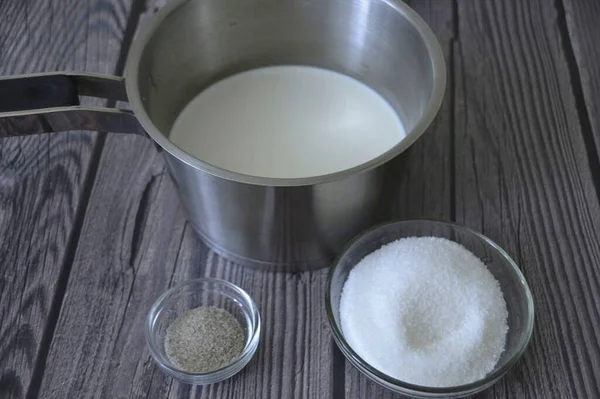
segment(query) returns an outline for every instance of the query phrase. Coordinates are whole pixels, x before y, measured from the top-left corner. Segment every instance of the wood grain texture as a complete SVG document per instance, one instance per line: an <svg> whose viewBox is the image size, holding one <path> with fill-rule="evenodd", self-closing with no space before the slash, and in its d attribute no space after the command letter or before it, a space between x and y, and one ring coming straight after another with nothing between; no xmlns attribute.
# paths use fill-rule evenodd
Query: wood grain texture
<svg viewBox="0 0 600 399"><path fill-rule="evenodd" d="M29 388L51 307L62 303L39 394L45 398L86 397L109 398L221 398L322 398L341 393L350 398L398 398L372 383L335 355L323 305L326 271L309 274L276 274L256 272L235 266L206 249L187 224L161 157L143 137L107 137L89 201L80 202L95 142L93 135L78 133L54 137L44 136L0 142L0 397L24 397ZM572 87L559 7L547 1L459 1L455 14L450 1L413 1L412 5L436 31L449 61L449 89L440 114L427 134L390 168L389 183L400 188L392 212L395 218L453 218L490 236L513 256L530 282L536 304L536 326L532 342L522 361L499 383L477 397L517 397L550 398L600 397L600 347L597 331L600 327L600 246L598 235L600 208L590 169L590 153L578 110L578 87ZM248 367L230 381L202 388L192 388L167 378L152 362L143 338L144 319L152 303L168 286L204 275L224 278L245 288L258 304L264 321L260 349ZM2 72L64 68L99 70L115 66L103 58L113 56L118 35L124 31L131 1L54 3L48 0L18 2L0 0L0 15L21 20L10 27L0 23L0 68ZM58 302L54 296L61 270L72 262L64 299ZM584 86L587 82L581 64L592 71L589 51L573 44ZM565 0L569 31L575 43L579 23L572 4ZM39 53L62 55L53 61L35 59ZM590 117L594 91L584 88ZM87 209L80 229L75 215ZM150 12L162 4L148 2ZM75 255L66 249L78 243Z"/></svg>
<svg viewBox="0 0 600 399"><path fill-rule="evenodd" d="M452 130L453 112L453 83L451 78L451 48L453 37L453 5L451 1L430 0L430 1L417 0L408 3L430 26L440 41L449 69L449 78L444 101L438 115L429 129L410 149L387 166L387 186L396 190L391 208L391 218L402 220L422 218L448 220L453 219L453 134ZM345 389L345 397L349 399L360 398L395 398L399 396L381 387L364 376L348 362L346 362Z"/></svg>
<svg viewBox="0 0 600 399"><path fill-rule="evenodd" d="M572 71L579 75L572 78L581 86L577 92L583 104L579 105L582 118L589 118L590 124L590 133L595 141L596 151L600 151L600 108L597 103L600 96L600 51L598 27L600 26L600 2L594 1L563 0L565 16L570 40L573 50L577 71Z"/></svg>
<svg viewBox="0 0 600 399"><path fill-rule="evenodd" d="M532 341L521 362L500 382L481 397L569 398L600 397L600 344L597 332L600 328L600 211L570 79L558 21L559 14L553 3L541 0L524 1L458 1L459 29L455 48L456 116L456 221L481 231L495 241L512 255L527 279L532 290L536 308L536 324Z"/></svg>
<svg viewBox="0 0 600 399"><path fill-rule="evenodd" d="M61 294L55 295L60 289L60 279L67 279L70 251L77 241L77 216L81 206L96 145L95 134L75 132L56 135L46 135L0 140L0 398L20 398L37 391L49 340ZM114 72L123 30L125 5L117 0L88 2L44 0L32 1L2 0L0 4L0 71L1 75L58 70L83 70L93 72Z"/></svg>
<svg viewBox="0 0 600 399"><path fill-rule="evenodd" d="M332 345L323 304L326 271L309 274L276 274L246 270L222 259L205 247L185 221L175 189L165 170L165 164L150 142L141 138L107 137L85 220L54 339L51 346L41 391L49 398L79 397L116 398L210 398L233 397L262 398L317 398L330 396ZM263 325L259 349L250 364L237 376L223 383L203 388L194 388L174 381L159 370L151 358L144 339L144 322L150 307L160 294L173 285L198 276L214 276L226 279L246 289L259 306ZM146 4L150 14L164 2Z"/></svg>
<svg viewBox="0 0 600 399"><path fill-rule="evenodd" d="M167 176L163 161L150 142L141 137L123 138L117 142L107 139L86 215L59 319L48 357L48 363L42 384L44 398L84 397L113 398L145 397L147 386L134 381L138 373L150 380L145 373L155 373L154 366L146 351L143 331L145 316L153 300L170 285L184 226L184 222L174 190Z"/></svg>

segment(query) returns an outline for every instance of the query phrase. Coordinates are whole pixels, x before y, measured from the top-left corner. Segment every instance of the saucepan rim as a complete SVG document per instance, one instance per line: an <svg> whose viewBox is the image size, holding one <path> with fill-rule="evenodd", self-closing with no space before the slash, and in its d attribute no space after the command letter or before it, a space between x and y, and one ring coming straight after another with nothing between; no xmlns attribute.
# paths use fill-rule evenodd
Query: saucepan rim
<svg viewBox="0 0 600 399"><path fill-rule="evenodd" d="M348 169L329 174L298 178L275 178L246 175L217 167L192 156L173 144L154 124L143 106L138 79L139 64L145 48L160 25L175 11L190 0L174 0L161 9L146 23L141 28L133 42L126 62L125 75L126 88L131 106L139 122L154 141L167 152L179 160L196 169L224 179L249 184L265 186L307 186L325 183L342 179L377 167L394 158L408 148L424 133L435 117L442 103L446 85L446 70L443 52L437 38L422 18L413 10L409 6L398 0L378 0L387 4L397 12L401 13L414 27L423 39L430 57L433 71L433 87L429 103L420 120L404 139L384 153L364 163Z"/></svg>

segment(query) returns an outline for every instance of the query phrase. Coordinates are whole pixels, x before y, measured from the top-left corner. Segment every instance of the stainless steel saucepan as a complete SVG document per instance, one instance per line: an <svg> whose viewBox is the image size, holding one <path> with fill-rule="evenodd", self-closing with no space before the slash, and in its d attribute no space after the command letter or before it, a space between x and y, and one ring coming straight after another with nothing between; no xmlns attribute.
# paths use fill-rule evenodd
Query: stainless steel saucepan
<svg viewBox="0 0 600 399"><path fill-rule="evenodd" d="M381 166L408 148L429 126L442 102L446 76L443 54L434 35L422 19L406 5L397 0L175 0L159 11L137 34L127 59L125 78L89 74L59 73L5 77L0 79L0 137L82 129L147 135L162 150L191 224L208 245L221 254L242 264L278 271L296 271L324 267L350 238L374 222L384 189ZM214 82L241 71L271 65L308 65L330 69L358 79L380 93L395 109L405 125L408 136L389 151L366 163L341 172L316 177L288 179L255 177L224 170L193 157L169 141L170 129L179 112L198 93ZM92 96L130 102L133 112L109 108L79 106L78 96Z"/></svg>

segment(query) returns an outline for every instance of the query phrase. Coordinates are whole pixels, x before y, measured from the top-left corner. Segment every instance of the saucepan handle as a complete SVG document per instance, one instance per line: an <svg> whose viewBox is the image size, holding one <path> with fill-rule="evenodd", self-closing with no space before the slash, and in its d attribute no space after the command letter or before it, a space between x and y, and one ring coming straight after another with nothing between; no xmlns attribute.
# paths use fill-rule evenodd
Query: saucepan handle
<svg viewBox="0 0 600 399"><path fill-rule="evenodd" d="M127 101L127 97L123 77L92 74L68 73L50 73L0 77L0 138L72 130L87 130L120 133L146 134L131 111L108 107L81 106L79 96L91 96L115 101Z"/></svg>

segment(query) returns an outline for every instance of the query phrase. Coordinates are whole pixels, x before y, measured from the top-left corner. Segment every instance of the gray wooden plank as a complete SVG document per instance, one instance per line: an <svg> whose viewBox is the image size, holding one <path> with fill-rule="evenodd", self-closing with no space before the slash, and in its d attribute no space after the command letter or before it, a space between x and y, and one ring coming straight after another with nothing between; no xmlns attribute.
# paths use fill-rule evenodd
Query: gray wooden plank
<svg viewBox="0 0 600 399"><path fill-rule="evenodd" d="M597 332L600 327L600 244L598 234L600 211L568 71L568 67L557 24L559 14L550 1L498 1L458 1L459 29L455 48L456 114L456 218L458 222L483 232L507 250L514 258L525 275L533 292L536 309L536 324L532 341L521 362L498 384L481 396L486 397L571 398L600 397L600 345Z"/></svg>
<svg viewBox="0 0 600 399"><path fill-rule="evenodd" d="M571 44L574 55L577 71L571 71L572 79L581 87L575 87L575 91L580 97L581 104L577 104L580 112L580 116L586 124L585 119L589 119L590 126L583 127L589 129L589 133L595 141L596 152L600 151L600 116L598 102L600 95L600 52L598 27L600 26L600 1L585 1L563 0L564 10L570 43L563 43L568 51ZM599 175L594 177L598 179Z"/></svg>
<svg viewBox="0 0 600 399"><path fill-rule="evenodd" d="M389 180L388 186L398 190L392 198L391 219L411 219L424 218L446 220L451 220L453 216L452 187L453 183L452 124L453 88L451 62L451 48L453 37L453 8L452 1L431 0L427 1L419 0L408 3L429 25L438 37L448 64L449 79L444 102L437 117L426 133L410 149L388 165L387 176ZM399 397L366 378L348 362L346 362L345 387L346 398L392 398Z"/></svg>
<svg viewBox="0 0 600 399"><path fill-rule="evenodd" d="M90 164L94 164L94 153L100 150L94 133L73 132L56 135L42 135L25 138L3 139L0 143L0 397L19 398L36 392L44 362L50 335L54 326L52 321L61 299L59 278L68 276L71 252L77 240L79 211L85 206L85 188L90 178ZM125 17L124 12L125 5L118 1L96 1L92 3L76 1L60 2L48 0L30 1L0 1L0 71L1 75L58 70L81 70L110 73L114 71L119 52Z"/></svg>
<svg viewBox="0 0 600 399"><path fill-rule="evenodd" d="M56 398L70 397L127 398L131 397L172 398L196 397L311 398L329 396L331 389L331 373L332 343L323 306L326 271L296 274L275 274L248 270L223 260L203 245L185 221L173 184L165 171L164 162L150 142L138 137L107 137L81 234L81 238L48 359L48 364L42 385L45 397ZM263 331L258 351L251 363L237 376L226 382L203 388L193 388L167 378L153 363L144 340L144 321L152 303L162 292L175 284L199 276L219 276L235 283L249 292L259 306L263 322ZM146 4L150 13L156 11L165 1Z"/></svg>
<svg viewBox="0 0 600 399"><path fill-rule="evenodd" d="M80 240L52 344L42 385L42 392L48 398L83 397L114 398L145 397L147 387L141 382L134 381L134 377L150 380L153 373L160 374L155 368L146 351L143 330L146 313L158 295L169 287L185 225L174 189L166 173L163 160L150 143L141 137L107 139L82 229ZM154 393L161 391L155 387Z"/></svg>

